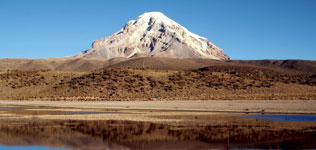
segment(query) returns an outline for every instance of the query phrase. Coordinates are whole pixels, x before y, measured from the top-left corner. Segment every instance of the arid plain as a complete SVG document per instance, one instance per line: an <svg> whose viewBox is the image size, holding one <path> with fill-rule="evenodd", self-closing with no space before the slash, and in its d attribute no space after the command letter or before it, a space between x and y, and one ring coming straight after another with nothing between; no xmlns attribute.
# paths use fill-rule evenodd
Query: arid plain
<svg viewBox="0 0 316 150"><path fill-rule="evenodd" d="M214 100L218 99L227 100L245 99L250 100L276 100L280 99L285 100L296 100L300 99L307 100L312 100L316 99L316 65L315 61L294 60L288 60L234 61L219 61L207 59L184 59L149 57L141 57L137 58L108 60L101 61L96 59L68 59L66 62L64 59L42 60L0 60L0 68L4 68L0 74L0 99L25 100L80 100L84 101L95 100L107 101L116 100ZM99 63L105 65L100 69ZM5 69L8 65L12 69ZM84 68L76 68L80 66ZM109 65L110 62L114 64Z"/></svg>

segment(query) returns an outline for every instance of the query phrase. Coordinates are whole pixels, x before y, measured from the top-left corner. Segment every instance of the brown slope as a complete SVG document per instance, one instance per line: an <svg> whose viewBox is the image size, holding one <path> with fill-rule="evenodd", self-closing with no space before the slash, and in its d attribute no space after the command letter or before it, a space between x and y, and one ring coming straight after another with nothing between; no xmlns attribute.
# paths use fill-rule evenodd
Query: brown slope
<svg viewBox="0 0 316 150"><path fill-rule="evenodd" d="M26 70L37 69L42 70L47 69L45 70L49 69L53 70L54 67L49 63L49 61L42 59L1 59L0 62L0 69L1 71L8 70Z"/></svg>
<svg viewBox="0 0 316 150"><path fill-rule="evenodd" d="M107 66L109 66L126 60L128 58L116 58L108 60L106 59L97 59L89 58L91 59L85 58L81 58L77 59L69 59L63 60L60 64L55 67L55 70L62 71L73 71L88 72L96 70L99 70Z"/></svg>
<svg viewBox="0 0 316 150"><path fill-rule="evenodd" d="M108 61L104 60L92 59L71 59L67 60L64 60L61 64L56 66L55 69L55 70L64 71L80 71L82 72L91 71L102 68L107 65L108 65Z"/></svg>
<svg viewBox="0 0 316 150"><path fill-rule="evenodd" d="M124 61L111 65L104 67L107 68L112 68L112 67L116 68L137 67L147 67L153 69L181 70L196 69L211 66L236 66L253 67L268 68L280 72L284 72L300 74L316 74L316 61L304 60L237 60L221 61L209 59L198 59L196 58L188 59L168 58L158 57L141 57L128 59Z"/></svg>
<svg viewBox="0 0 316 150"><path fill-rule="evenodd" d="M224 61L220 61L211 59L201 59L197 58L187 59L169 58L159 57L141 57L139 58L134 58L128 59L125 61L120 62L106 67L104 68L121 68L134 67L149 68L153 69L174 70L180 70L197 69L203 67L224 63L226 63Z"/></svg>
<svg viewBox="0 0 316 150"><path fill-rule="evenodd" d="M257 66L272 67L270 68L280 69L280 68L292 71L295 71L299 73L316 74L316 61L308 60L235 60L231 61L231 62L239 64L247 64Z"/></svg>
<svg viewBox="0 0 316 150"><path fill-rule="evenodd" d="M289 72L301 74L307 74L311 75L316 74L316 61L300 60L241 60L221 61L209 59L180 59L174 58L152 57L136 57L134 58L116 58L108 60L104 59L79 59L61 58L39 59L0 59L0 71L11 70L46 70L69 71L88 71L99 70L103 68L115 68L138 67L147 67L153 69L182 70L196 69L211 66L244 66L263 67L285 72Z"/></svg>
<svg viewBox="0 0 316 150"><path fill-rule="evenodd" d="M0 59L0 71L13 70L45 70L66 71L75 71L86 72L100 69L105 67L125 60L126 59L117 58L109 60L103 59L81 59L59 58L50 58L48 59Z"/></svg>

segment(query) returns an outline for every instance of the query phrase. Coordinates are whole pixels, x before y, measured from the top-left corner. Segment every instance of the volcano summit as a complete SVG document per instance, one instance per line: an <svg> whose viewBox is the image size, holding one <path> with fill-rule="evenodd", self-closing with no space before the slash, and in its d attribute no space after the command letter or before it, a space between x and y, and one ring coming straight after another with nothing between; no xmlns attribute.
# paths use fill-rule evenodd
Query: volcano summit
<svg viewBox="0 0 316 150"><path fill-rule="evenodd" d="M205 38L192 33L182 26L159 12L148 12L150 13L145 13L134 20L130 20L122 29L108 37L93 41L92 48L73 57L76 58L104 58L109 59L117 57L124 57L129 58L135 56L155 56L160 57L183 58L205 58L223 60L231 59L223 52L223 50Z"/></svg>

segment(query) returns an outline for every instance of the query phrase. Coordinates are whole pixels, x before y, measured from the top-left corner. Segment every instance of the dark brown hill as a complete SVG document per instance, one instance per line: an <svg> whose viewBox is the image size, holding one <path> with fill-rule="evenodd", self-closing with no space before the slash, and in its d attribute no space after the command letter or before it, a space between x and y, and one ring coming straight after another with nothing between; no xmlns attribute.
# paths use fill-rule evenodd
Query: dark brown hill
<svg viewBox="0 0 316 150"><path fill-rule="evenodd" d="M181 59L173 58L153 57L141 57L139 58L134 58L124 61L105 67L106 68L128 68L126 67L141 68L159 69L168 70L182 70L197 69L199 68L217 64L224 63L223 61L214 60L210 59Z"/></svg>
<svg viewBox="0 0 316 150"><path fill-rule="evenodd" d="M104 68L106 66L117 63L125 60L118 58L109 60L101 59L78 59L58 58L51 58L47 59L1 59L0 62L0 71L13 70L43 70L64 71L73 71L86 72Z"/></svg>
<svg viewBox="0 0 316 150"><path fill-rule="evenodd" d="M316 61L302 60L239 60L221 61L209 59L180 59L174 58L152 57L136 57L134 58L116 58L108 60L104 59L79 59L61 58L39 59L0 59L0 71L13 70L42 70L65 71L75 71L86 72L96 70L101 70L107 68L125 68L129 67L157 69L170 70L193 70L210 66L236 66L269 68L276 71L297 73L298 74L307 74L312 75L316 74Z"/></svg>
<svg viewBox="0 0 316 150"><path fill-rule="evenodd" d="M238 64L245 64L257 66L261 66L265 67L276 68L276 69L280 68L288 70L295 71L300 73L315 74L316 74L316 61L308 60L234 60L231 62Z"/></svg>

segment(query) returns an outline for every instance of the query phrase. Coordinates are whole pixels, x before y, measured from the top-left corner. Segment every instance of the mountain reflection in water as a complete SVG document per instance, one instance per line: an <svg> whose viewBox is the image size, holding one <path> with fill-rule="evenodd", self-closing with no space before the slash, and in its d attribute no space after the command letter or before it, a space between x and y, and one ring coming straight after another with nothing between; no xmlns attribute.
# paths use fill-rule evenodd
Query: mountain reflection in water
<svg viewBox="0 0 316 150"><path fill-rule="evenodd" d="M170 149L192 150L201 149L228 149L232 148L239 149L274 149L305 149L316 148L316 122L283 122L252 118L245 118L251 114L243 113L225 113L201 111L173 110L158 110L94 108L62 107L36 106L0 105L0 143L3 149L34 149L39 148L39 150L50 148L90 150L91 149L95 150L112 149L118 150L135 149L149 149L153 150Z"/></svg>
<svg viewBox="0 0 316 150"><path fill-rule="evenodd" d="M148 122L120 121L111 120L87 121L70 120L66 121L59 120L53 121L41 121L20 122L12 121L6 123L2 122L0 128L0 143L7 145L40 145L52 147L61 147L71 149L161 149L194 149L217 148L282 148L289 149L296 148L316 148L315 127L302 130L287 129L277 130L270 130L268 126L250 125L246 126L229 124L225 125L198 125L194 126L178 125L172 125Z"/></svg>

